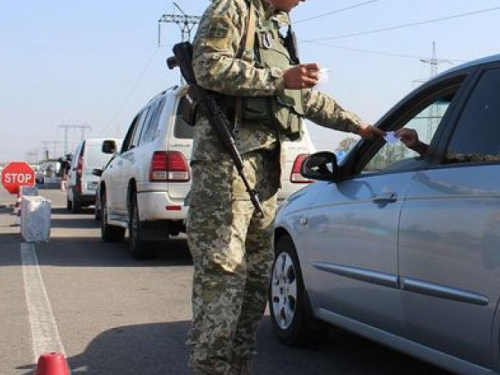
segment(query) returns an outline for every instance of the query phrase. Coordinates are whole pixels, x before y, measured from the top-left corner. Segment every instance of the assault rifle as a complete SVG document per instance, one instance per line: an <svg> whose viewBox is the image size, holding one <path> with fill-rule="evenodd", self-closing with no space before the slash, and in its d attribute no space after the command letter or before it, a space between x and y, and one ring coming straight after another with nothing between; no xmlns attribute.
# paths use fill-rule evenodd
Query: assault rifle
<svg viewBox="0 0 500 375"><path fill-rule="evenodd" d="M217 135L222 145L229 154L234 163L239 174L250 196L251 201L259 216L263 217L264 213L256 190L251 188L243 170L244 168L242 158L238 150L233 136L230 130L231 124L226 115L219 104L213 96L203 88L197 84L192 64L192 58L193 52L192 45L188 42L184 42L174 45L173 50L174 56L167 58L167 64L170 70L179 67L182 75L186 82L190 87L189 95L193 96L191 99L198 103L213 129Z"/></svg>

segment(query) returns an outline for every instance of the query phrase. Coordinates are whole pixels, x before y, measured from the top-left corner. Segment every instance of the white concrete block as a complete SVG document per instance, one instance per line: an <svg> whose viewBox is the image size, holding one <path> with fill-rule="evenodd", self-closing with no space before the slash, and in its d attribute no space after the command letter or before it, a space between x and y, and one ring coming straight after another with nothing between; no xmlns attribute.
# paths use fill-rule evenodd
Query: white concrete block
<svg viewBox="0 0 500 375"><path fill-rule="evenodd" d="M51 207L51 201L41 196L23 196L21 203L21 235L24 241L29 242L48 242L50 237Z"/></svg>

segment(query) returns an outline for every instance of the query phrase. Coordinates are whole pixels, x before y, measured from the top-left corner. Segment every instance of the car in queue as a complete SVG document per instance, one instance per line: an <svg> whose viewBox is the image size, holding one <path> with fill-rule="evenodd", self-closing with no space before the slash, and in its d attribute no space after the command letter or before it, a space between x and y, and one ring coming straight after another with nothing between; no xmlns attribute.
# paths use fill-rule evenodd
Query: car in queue
<svg viewBox="0 0 500 375"><path fill-rule="evenodd" d="M278 212L275 225L275 257L269 291L270 315L274 331L284 343L295 344L319 338L328 326L338 326L451 371L462 374L500 374L500 54L467 63L443 73L417 88L392 108L376 125L387 133L403 128L414 129L422 142L430 146L424 155L417 154L400 142L389 142L383 137L360 141L339 163L333 152L315 153L304 160L301 171L303 176L317 181L289 197Z"/></svg>
<svg viewBox="0 0 500 375"><path fill-rule="evenodd" d="M186 231L186 220L188 205L186 201L191 185L191 175L190 164L193 142L194 127L188 123L184 110L187 105L187 86L175 86L155 96L137 113L129 127L120 151L108 148L106 152L117 153L104 169L94 170L93 174L101 176L95 197L95 216L101 223L101 238L106 242L115 242L123 240L128 229L127 243L131 256L138 259L154 257L159 244ZM305 126L302 137L294 141L286 140L283 145L286 157L282 175L282 187L278 193L278 201L283 201L289 195L311 182L300 175L300 166L303 159L315 150Z"/></svg>

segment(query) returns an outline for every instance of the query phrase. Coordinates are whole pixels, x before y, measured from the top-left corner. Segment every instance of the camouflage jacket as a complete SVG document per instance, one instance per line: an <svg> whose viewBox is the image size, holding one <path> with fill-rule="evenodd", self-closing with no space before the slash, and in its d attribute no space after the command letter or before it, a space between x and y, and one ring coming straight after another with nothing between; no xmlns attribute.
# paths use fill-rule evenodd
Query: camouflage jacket
<svg viewBox="0 0 500 375"><path fill-rule="evenodd" d="M193 43L194 50L193 57L193 67L198 83L203 87L210 90L232 96L272 96L282 92L284 88L283 70L271 67L265 67L254 61L247 61L241 58L242 51L249 13L249 7L248 0L213 0L203 15ZM303 106L305 110L305 117L315 123L325 127L347 132L357 133L360 123L359 118L354 114L345 110L330 97L315 90L303 90ZM254 150L262 148L271 148L278 141L282 139L276 131L263 125L253 124L248 126L242 125L237 141L237 145L242 154ZM276 11L266 0L253 0L255 5L258 19L269 19L273 17L277 28L283 26L289 19L286 13ZM210 133L207 129L199 133L205 134ZM195 149L197 143L195 138Z"/></svg>

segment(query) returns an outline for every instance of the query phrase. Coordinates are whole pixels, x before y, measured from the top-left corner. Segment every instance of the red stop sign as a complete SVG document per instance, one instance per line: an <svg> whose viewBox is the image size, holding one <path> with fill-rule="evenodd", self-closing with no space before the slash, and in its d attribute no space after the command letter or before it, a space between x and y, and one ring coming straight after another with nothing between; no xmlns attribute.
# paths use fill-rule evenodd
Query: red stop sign
<svg viewBox="0 0 500 375"><path fill-rule="evenodd" d="M23 161L15 161L7 164L3 169L1 173L1 181L2 185L9 193L13 194L17 194L20 187L25 186L35 186L35 173L29 164Z"/></svg>

